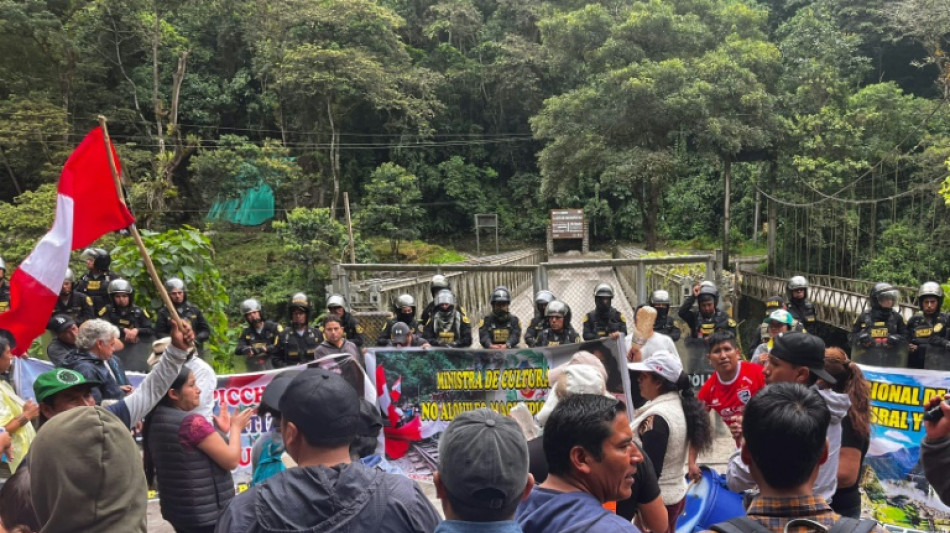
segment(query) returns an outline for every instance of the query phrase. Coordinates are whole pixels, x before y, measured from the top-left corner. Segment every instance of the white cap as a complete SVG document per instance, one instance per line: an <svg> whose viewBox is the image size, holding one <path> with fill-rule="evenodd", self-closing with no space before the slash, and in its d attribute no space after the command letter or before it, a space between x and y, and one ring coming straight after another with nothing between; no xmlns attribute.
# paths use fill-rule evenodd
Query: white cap
<svg viewBox="0 0 950 533"><path fill-rule="evenodd" d="M675 384L678 380L683 371L683 366L679 357L667 351L660 350L654 353L644 361L636 363L628 363L628 369L632 371L656 373L667 380Z"/></svg>

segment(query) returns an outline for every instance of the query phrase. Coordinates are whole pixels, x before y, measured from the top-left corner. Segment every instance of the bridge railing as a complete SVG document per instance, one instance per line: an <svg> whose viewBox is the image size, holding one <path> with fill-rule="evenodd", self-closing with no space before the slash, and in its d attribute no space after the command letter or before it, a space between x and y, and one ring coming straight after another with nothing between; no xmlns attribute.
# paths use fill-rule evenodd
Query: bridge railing
<svg viewBox="0 0 950 533"><path fill-rule="evenodd" d="M488 299L493 289L499 285L506 285L514 295L530 287L538 290L539 285L538 266L545 258L544 251L539 249L530 249L474 259L461 263L434 265L368 264L334 264L332 284L327 288L332 292L343 295L350 306L364 322L363 326L369 334L381 330L386 315L396 297L402 294L410 294L416 299L419 314L432 298L429 289L431 277L436 274L442 274L447 278L460 305L473 320L488 312Z"/></svg>
<svg viewBox="0 0 950 533"><path fill-rule="evenodd" d="M868 293L860 293L840 287L857 287L861 285L822 285L821 281L830 281L820 276L808 276L810 286L809 299L813 302L818 320L845 330L850 330L858 317L868 309ZM767 275L744 270L737 273L739 290L742 294L761 300L774 295L784 295L787 278ZM914 305L902 301L898 303L899 311L907 321L918 308Z"/></svg>
<svg viewBox="0 0 950 533"><path fill-rule="evenodd" d="M837 276L821 274L805 274L788 271L782 271L781 274L787 279L795 275L803 275L809 281L809 285L815 285L862 295L867 297L877 282L873 281L845 278ZM917 295L918 289L914 287L895 285L893 286L898 289L900 295L898 303L902 306L917 307ZM779 294L785 294L784 285L782 290Z"/></svg>
<svg viewBox="0 0 950 533"><path fill-rule="evenodd" d="M645 302L649 294L656 290L666 290L671 295L671 307L676 308L691 291L694 283L706 279L715 280L715 259L713 255L694 254L683 256L647 257L648 251L634 247L619 247L616 255L622 259L634 259L641 262L616 267L617 276L625 292L636 295L641 304ZM683 265L691 265L685 272L678 272L676 267ZM703 264L705 269L695 268Z"/></svg>

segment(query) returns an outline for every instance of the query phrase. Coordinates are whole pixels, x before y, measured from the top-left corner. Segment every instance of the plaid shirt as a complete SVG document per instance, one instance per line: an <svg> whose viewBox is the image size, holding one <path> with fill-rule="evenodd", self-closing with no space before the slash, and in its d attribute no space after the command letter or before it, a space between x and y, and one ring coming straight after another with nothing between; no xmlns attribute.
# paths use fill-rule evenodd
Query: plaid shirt
<svg viewBox="0 0 950 533"><path fill-rule="evenodd" d="M771 497L759 496L754 499L747 510L748 516L773 532L783 532L787 523L796 518L810 519L829 528L840 518L830 507L822 497L815 495L807 496L781 497ZM802 525L790 528L787 533L814 533L816 529ZM881 526L877 526L873 531L877 533L887 533Z"/></svg>

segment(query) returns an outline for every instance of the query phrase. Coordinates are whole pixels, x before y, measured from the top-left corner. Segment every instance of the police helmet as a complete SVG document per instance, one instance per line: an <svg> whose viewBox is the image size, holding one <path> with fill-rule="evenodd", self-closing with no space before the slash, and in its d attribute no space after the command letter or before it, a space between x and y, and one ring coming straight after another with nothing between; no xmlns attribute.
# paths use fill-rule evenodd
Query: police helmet
<svg viewBox="0 0 950 533"><path fill-rule="evenodd" d="M596 286L594 293L595 298L601 297L614 298L614 291L611 285L607 283L601 283Z"/></svg>
<svg viewBox="0 0 950 533"><path fill-rule="evenodd" d="M503 286L498 286L493 292L490 299L490 304L501 303L510 303L511 300L510 293L507 288Z"/></svg>
<svg viewBox="0 0 950 533"><path fill-rule="evenodd" d="M918 306L924 297L933 297L937 299L937 306L938 310L942 307L944 296L943 290L940 284L935 282L929 281L931 282L926 282L920 286L918 293Z"/></svg>
<svg viewBox="0 0 950 533"><path fill-rule="evenodd" d="M535 304L538 306L547 305L554 301L555 297L551 291L547 290L541 290L536 293L535 298Z"/></svg>
<svg viewBox="0 0 950 533"><path fill-rule="evenodd" d="M128 281L122 278L113 280L109 283L107 291L110 296L117 294L127 294L131 296L133 292L132 284Z"/></svg>
<svg viewBox="0 0 950 533"><path fill-rule="evenodd" d="M432 278L430 282L430 291L433 297L440 291L446 289L450 289L450 285L446 277L440 274L435 274Z"/></svg>
<svg viewBox="0 0 950 533"><path fill-rule="evenodd" d="M899 290L892 285L888 283L881 282L874 285L870 294L872 306L875 307L880 308L883 301L888 300L892 300L895 307L899 300Z"/></svg>
<svg viewBox="0 0 950 533"><path fill-rule="evenodd" d="M652 292L649 298L649 304L655 307L657 304L662 305L670 305L671 302L669 292L665 290L657 290Z"/></svg>
<svg viewBox="0 0 950 533"><path fill-rule="evenodd" d="M165 287L168 292L179 290L185 292L186 288L183 280L177 277L173 277L168 279L165 283Z"/></svg>
<svg viewBox="0 0 950 533"><path fill-rule="evenodd" d="M64 279L64 283L65 282L75 283L75 275L72 269L67 267L66 272Z"/></svg>
<svg viewBox="0 0 950 533"><path fill-rule="evenodd" d="M346 304L345 300L342 295L334 294L327 299L326 306L328 310L337 307L341 307L345 308Z"/></svg>
<svg viewBox="0 0 950 533"><path fill-rule="evenodd" d="M415 300L412 295L408 294L400 294L395 300L393 306L398 311L404 307L408 307L412 308L414 313L416 306Z"/></svg>
<svg viewBox="0 0 950 533"><path fill-rule="evenodd" d="M255 299L251 298L243 301L240 306L241 314L246 316L248 314L255 311L260 312L261 310L261 305L259 301Z"/></svg>
<svg viewBox="0 0 950 533"><path fill-rule="evenodd" d="M80 258L82 261L94 260L98 254L97 248L87 248L81 253Z"/></svg>
<svg viewBox="0 0 950 533"><path fill-rule="evenodd" d="M300 309L309 314L311 308L311 304L307 295L302 292L298 292L291 297L290 308L291 313L296 309Z"/></svg>
<svg viewBox="0 0 950 533"><path fill-rule="evenodd" d="M457 304L456 297L450 290L446 289L441 289L436 295L434 299L434 304L437 308L441 305L448 304L454 308Z"/></svg>
<svg viewBox="0 0 950 533"><path fill-rule="evenodd" d="M96 255L94 259L93 266L96 269L103 272L108 271L111 264L111 256L107 250L100 248L96 249Z"/></svg>
<svg viewBox="0 0 950 533"><path fill-rule="evenodd" d="M554 300L550 303L549 303L545 311L545 317L557 316L563 318L565 318L570 312L569 306L566 303L559 300Z"/></svg>
<svg viewBox="0 0 950 533"><path fill-rule="evenodd" d="M718 289L713 285L706 285L700 287L699 292L697 296L697 301L702 301L706 299L713 299L714 304L718 304L718 296L719 298Z"/></svg>
<svg viewBox="0 0 950 533"><path fill-rule="evenodd" d="M809 286L807 279L803 276L798 275L790 278L787 282L787 292L790 299L793 291L800 289L804 289L806 297Z"/></svg>

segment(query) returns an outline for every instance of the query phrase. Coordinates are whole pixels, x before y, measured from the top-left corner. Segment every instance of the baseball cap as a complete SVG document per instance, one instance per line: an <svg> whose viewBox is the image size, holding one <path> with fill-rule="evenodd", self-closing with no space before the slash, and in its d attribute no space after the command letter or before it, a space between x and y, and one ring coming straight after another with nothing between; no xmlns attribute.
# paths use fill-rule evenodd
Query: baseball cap
<svg viewBox="0 0 950 533"><path fill-rule="evenodd" d="M382 429L382 419L379 411L373 403L361 398L359 401L360 405L360 419L359 426L357 430L357 435L363 437L377 437Z"/></svg>
<svg viewBox="0 0 950 533"><path fill-rule="evenodd" d="M278 403L278 408L284 420L293 423L304 436L308 443L315 446L323 445L335 446L341 443L348 444L356 437L360 419L360 409L359 396L354 388L339 375L320 368L311 368L301 372L291 380Z"/></svg>
<svg viewBox="0 0 950 533"><path fill-rule="evenodd" d="M274 377L271 381L265 388L261 398L260 406L271 411L279 412L278 408L279 402L291 382L300 372L295 370L289 370L280 373Z"/></svg>
<svg viewBox="0 0 950 533"><path fill-rule="evenodd" d="M512 419L501 415L489 409L483 408L462 413L453 420L442 435L439 442L439 476L446 489L453 496L453 507L464 516L476 515L488 511L501 511L511 508L519 502L527 484L528 474L528 450L526 440L517 423Z"/></svg>
<svg viewBox="0 0 950 533"><path fill-rule="evenodd" d="M787 311L783 309L779 309L772 312L768 317L767 322L776 321L780 323L785 324L791 327L794 323L792 315Z"/></svg>
<svg viewBox="0 0 950 533"><path fill-rule="evenodd" d="M47 325L47 329L57 335L63 332L76 323L69 315L57 314L52 317Z"/></svg>
<svg viewBox="0 0 950 533"><path fill-rule="evenodd" d="M392 342L398 344L407 342L407 339L410 332L410 328L406 323L402 322L396 322L391 329L391 333L390 338Z"/></svg>
<svg viewBox="0 0 950 533"><path fill-rule="evenodd" d="M836 379L824 370L825 344L821 338L806 333L794 332L787 332L776 336L773 340L773 346L769 354L794 365L808 367L812 373L832 385L836 383Z"/></svg>
<svg viewBox="0 0 950 533"><path fill-rule="evenodd" d="M656 373L665 379L676 384L683 371L683 366L679 357L665 350L661 350L656 352L643 361L635 363L628 363L628 369L632 371Z"/></svg>
<svg viewBox="0 0 950 533"><path fill-rule="evenodd" d="M774 309L783 307L785 304L784 299L780 296L774 295L776 296L771 296L766 299L765 303L766 309Z"/></svg>
<svg viewBox="0 0 950 533"><path fill-rule="evenodd" d="M59 368L42 373L38 376L34 382L33 387L35 397L38 402L42 402L52 396L64 390L78 386L83 385L93 386L100 385L101 381L86 379L80 372L65 368Z"/></svg>

